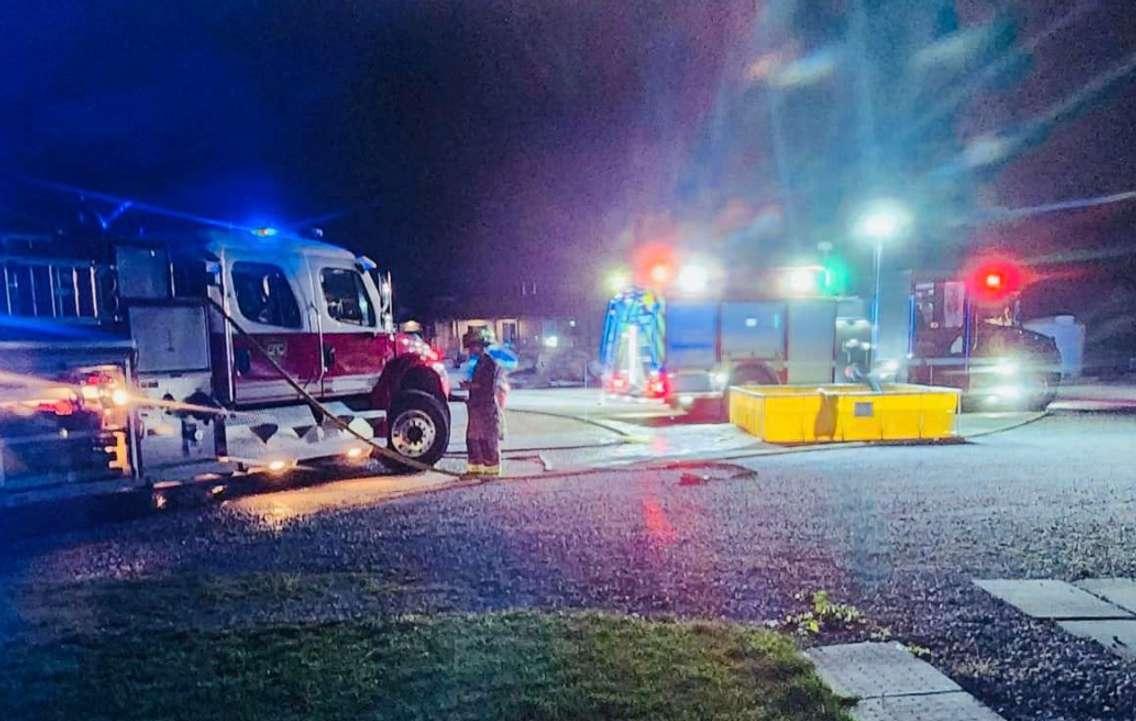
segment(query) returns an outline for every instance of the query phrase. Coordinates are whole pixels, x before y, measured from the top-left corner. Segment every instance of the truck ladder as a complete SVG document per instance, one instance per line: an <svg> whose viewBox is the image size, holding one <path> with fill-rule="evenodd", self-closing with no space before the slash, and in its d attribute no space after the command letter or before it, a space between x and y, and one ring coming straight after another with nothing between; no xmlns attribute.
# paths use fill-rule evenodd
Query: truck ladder
<svg viewBox="0 0 1136 721"><path fill-rule="evenodd" d="M97 323L106 321L107 309L104 305L104 282L111 270L92 261L7 255L0 255L0 280L2 287L0 298L0 314L10 317L28 317L70 322Z"/></svg>

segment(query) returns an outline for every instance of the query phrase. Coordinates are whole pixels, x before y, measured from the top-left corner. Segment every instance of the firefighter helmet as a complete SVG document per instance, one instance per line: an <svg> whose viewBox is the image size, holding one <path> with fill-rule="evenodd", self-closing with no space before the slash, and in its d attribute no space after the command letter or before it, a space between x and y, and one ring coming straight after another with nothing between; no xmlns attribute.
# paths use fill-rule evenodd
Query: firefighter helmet
<svg viewBox="0 0 1136 721"><path fill-rule="evenodd" d="M463 337L463 347L468 348L476 344L487 348L493 341L493 335L491 330L486 327L472 327L467 330Z"/></svg>

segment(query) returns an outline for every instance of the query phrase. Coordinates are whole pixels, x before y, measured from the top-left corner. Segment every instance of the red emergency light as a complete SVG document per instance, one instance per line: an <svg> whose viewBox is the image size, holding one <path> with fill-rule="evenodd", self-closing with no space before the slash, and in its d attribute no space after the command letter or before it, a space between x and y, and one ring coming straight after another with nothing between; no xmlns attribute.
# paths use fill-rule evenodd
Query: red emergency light
<svg viewBox="0 0 1136 721"><path fill-rule="evenodd" d="M669 245L656 243L642 246L635 250L633 256L633 266L635 284L659 290L665 289L674 280L677 266L674 248Z"/></svg>
<svg viewBox="0 0 1136 721"><path fill-rule="evenodd" d="M968 290L973 298L979 303L998 303L1022 291L1029 281L1027 271L1017 263L1003 258L987 258L975 263L967 274L966 279Z"/></svg>
<svg viewBox="0 0 1136 721"><path fill-rule="evenodd" d="M671 269L669 265L662 263L657 263L651 267L649 273L652 283L657 286L662 286L667 284L671 277Z"/></svg>

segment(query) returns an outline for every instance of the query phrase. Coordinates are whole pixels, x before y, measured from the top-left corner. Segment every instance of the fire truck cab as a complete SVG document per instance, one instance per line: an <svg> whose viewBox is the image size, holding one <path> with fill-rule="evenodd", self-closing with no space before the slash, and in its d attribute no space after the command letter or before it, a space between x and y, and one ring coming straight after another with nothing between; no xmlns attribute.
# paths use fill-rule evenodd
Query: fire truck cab
<svg viewBox="0 0 1136 721"><path fill-rule="evenodd" d="M99 259L79 260L22 254L2 257L6 327L0 366L4 402L0 404L0 492L94 480L113 480L123 484L185 480L226 469L281 470L316 459L369 457L371 448L333 422L294 388L293 383L365 438L385 434L388 447L405 457L430 466L445 452L449 438L448 384L443 366L424 342L393 330L391 280L372 261L331 244L262 230L217 230L155 242L114 241ZM36 451L46 441L58 448L51 454ZM72 432L81 417L85 433Z"/></svg>

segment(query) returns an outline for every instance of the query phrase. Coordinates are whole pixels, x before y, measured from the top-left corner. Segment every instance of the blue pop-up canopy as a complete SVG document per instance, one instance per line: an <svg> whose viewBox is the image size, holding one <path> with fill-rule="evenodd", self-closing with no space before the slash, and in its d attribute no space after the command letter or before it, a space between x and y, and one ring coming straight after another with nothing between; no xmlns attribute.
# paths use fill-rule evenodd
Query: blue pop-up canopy
<svg viewBox="0 0 1136 721"><path fill-rule="evenodd" d="M507 371L511 371L516 369L519 363L519 359L516 353L509 347L493 344L488 347L486 351L498 364L502 368ZM473 356L462 365L463 374L466 380L471 380L474 370L476 367L478 356Z"/></svg>

